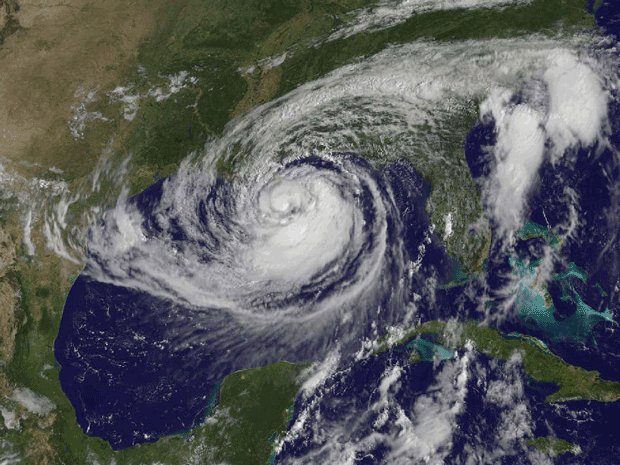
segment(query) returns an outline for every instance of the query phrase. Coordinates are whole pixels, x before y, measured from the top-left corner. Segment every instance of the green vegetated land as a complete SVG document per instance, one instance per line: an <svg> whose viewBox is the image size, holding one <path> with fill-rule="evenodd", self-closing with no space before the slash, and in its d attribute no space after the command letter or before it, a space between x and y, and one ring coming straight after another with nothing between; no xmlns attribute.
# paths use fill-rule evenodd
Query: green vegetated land
<svg viewBox="0 0 620 465"><path fill-rule="evenodd" d="M539 437L537 438L526 440L526 444L535 448L546 454L556 457L563 454L570 453L577 455L581 453L581 449L577 446L565 440L551 437Z"/></svg>
<svg viewBox="0 0 620 465"><path fill-rule="evenodd" d="M348 38L325 43L318 47L309 48L295 55L283 64L282 84L277 95L282 95L304 82L316 79L357 57L372 55L384 49L387 44L396 44L407 43L422 38L431 38L442 41L518 37L534 32L540 32L554 35L562 29L571 28L595 28L595 18L587 12L585 0L534 0L528 4L508 6L500 9L471 9L436 11L415 15L403 23L381 31L357 34Z"/></svg>
<svg viewBox="0 0 620 465"><path fill-rule="evenodd" d="M218 405L210 416L199 426L192 430L163 438L155 443L141 444L125 450L114 452L106 441L84 435L75 421L75 413L66 399L54 398L56 405L53 431L49 442L55 452L57 462L66 464L105 463L127 464L162 463L174 465L223 463L245 465L267 464L278 439L282 437L291 419L291 409L302 379L301 374L308 365L279 362L262 368L239 371L227 377L221 385ZM31 438L19 431L9 430L3 436L24 452L22 464L40 464L37 457L28 457L28 448ZM36 418L29 418L24 426L41 420Z"/></svg>
<svg viewBox="0 0 620 465"><path fill-rule="evenodd" d="M0 46L4 42L6 38L13 34L21 29L19 22L14 16L14 12L18 12L20 8L19 3L15 0L0 0L0 11L4 8L4 21L0 23Z"/></svg>
<svg viewBox="0 0 620 465"><path fill-rule="evenodd" d="M218 137L231 119L354 60L377 53L389 45L409 42L422 37L445 41L517 36L531 32L554 34L561 28L591 28L594 23L582 0L535 0L525 5L492 10L460 10L419 14L396 27L311 46L311 40L324 38L355 9L372 4L364 0L317 1L269 0L239 0L231 2L172 0L158 11L155 32L141 45L135 66L130 66L121 85L131 87L132 94L143 94L168 82L168 76L185 70L198 79L165 100L143 97L133 120L123 118L121 102L111 102L102 88L98 99L87 105L88 111L99 111L107 120L88 123L80 140L68 139L52 149L72 186L89 183L87 175L101 151L108 147L118 159L132 155L131 169L132 193L138 193L159 177L174 173L188 152L200 150L210 138ZM281 363L230 375L222 384L219 404L211 417L195 430L115 453L103 440L86 436L76 423L74 410L60 388L53 347L71 277L80 272L80 265L69 265L43 249L32 259L21 250L8 280L16 301L15 321L3 328L3 350L10 346L11 357L0 369L0 405L17 414L20 429L9 429L0 416L0 441L8 441L26 464L68 464L103 463L132 464L155 463L173 464L226 462L233 464L267 463L275 441L286 428L303 366ZM415 165L438 192L429 202L434 221L441 226L442 216L456 204L467 213L448 244L451 253L462 260L464 268L478 268L485 258L484 239L466 240L468 222L474 221L482 211L463 156L464 135L476 117L476 101L454 123L455 135L441 147L454 158L453 168L447 175L439 165ZM522 340L508 340L492 329L465 322L459 342L471 337L480 351L505 360L515 349L523 353L525 371L536 380L555 382L560 388L548 401L581 398L609 401L619 397L618 384L598 379L598 373L571 366ZM42 416L29 412L9 398L12 388L25 387L55 403L52 412ZM292 54L279 66L244 74L238 70L289 50ZM5 17L0 43L15 33L15 1L4 1L0 6L10 5L11 17ZM105 188L73 208L84 209L114 201ZM444 332L445 324L437 322L420 327L411 335ZM436 187L450 178L454 194ZM21 228L21 219L9 215L9 220ZM234 176L234 165L223 170ZM69 221L79 216L77 210Z"/></svg>
<svg viewBox="0 0 620 465"><path fill-rule="evenodd" d="M363 32L348 38L325 42L327 35L356 9L373 4L364 0L292 2L287 0L260 2L246 0L230 3L224 9L214 3L190 1L172 2L160 12L156 32L140 47L138 60L146 69L145 75L129 74L127 83L137 83L136 90L145 89L155 81L154 76L187 71L199 79L168 100L158 102L152 98L144 101L133 122L119 121L125 129L123 152L133 154L136 167L132 192L138 192L152 183L154 179L174 172L188 152L201 150L207 141L221 134L227 122L256 106L283 95L299 85L316 79L343 65L376 53L391 45L427 38L445 41L499 37L517 37L534 31L555 35L562 29L594 27L593 17L587 14L584 0L536 0L526 5L505 7L501 9L453 10L418 14L402 24L377 32ZM465 271L480 270L487 255L490 233L484 220L477 190L468 170L463 151L466 134L477 117L477 101L471 101L455 112L449 131L443 131L434 149L444 157L431 157L423 153L411 153L407 160L434 186L427 206L432 220L442 232L446 213L459 212L453 219L453 233L447 240L448 251ZM244 160L244 153L217 164L223 176L234 176L236 160ZM263 69L261 60L285 53L290 54L282 64L273 68ZM101 104L98 109L109 119L118 119L118 109ZM376 166L392 161L388 159L375 159ZM361 155L373 159L371 151ZM241 70L255 67L251 74Z"/></svg>
<svg viewBox="0 0 620 465"><path fill-rule="evenodd" d="M613 402L620 399L620 383L600 379L600 373L570 365L548 350L545 345L531 336L507 335L491 327L482 325L475 321L460 322L452 321L448 323L440 321L431 321L411 329L401 340L389 344L385 339L376 351L384 351L394 345L402 345L416 338L431 335L436 337L435 342L441 350L461 348L470 340L480 353L502 360L507 360L516 352L521 354L524 372L536 382L555 383L559 389L544 400L549 403L562 402L573 400L592 400L602 402ZM413 360L422 360L426 358L414 355Z"/></svg>

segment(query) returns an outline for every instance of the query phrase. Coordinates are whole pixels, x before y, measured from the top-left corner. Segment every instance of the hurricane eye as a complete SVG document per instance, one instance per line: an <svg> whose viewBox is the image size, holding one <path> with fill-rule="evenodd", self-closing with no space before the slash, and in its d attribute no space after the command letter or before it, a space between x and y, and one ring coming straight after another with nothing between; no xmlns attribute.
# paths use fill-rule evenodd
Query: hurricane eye
<svg viewBox="0 0 620 465"><path fill-rule="evenodd" d="M301 425L284 438L255 411L249 412L268 432L257 440L265 451L315 435L332 442L336 456L319 444L316 456L284 463L501 463L505 442L472 457L458 456L468 426L485 442L499 431L512 434L522 417L506 417L494 406L480 422L478 408L489 404L485 381L474 386L476 376L509 368L503 377L523 381L513 407L549 409L542 400L529 404L522 394L534 384L520 376L528 368L565 383L567 364L556 358L538 366L517 357L552 355L542 342L523 347L491 325L516 324L549 340L585 344L603 325L612 338L620 269L620 189L611 186L619 175L619 138L608 136L620 123L608 115L608 101L617 108L620 59L616 49L591 53L596 30L566 41L574 26L553 20L553 29L529 36L530 20L541 25L557 12L572 11L583 27L592 28L569 4L582 0L383 0L367 9L359 2L269 1L242 4L299 5L306 12L292 15L272 35L263 15L246 14L251 23L213 16L224 39L200 33L212 51L182 53L193 32L155 50L174 49L179 56L165 66L176 68L185 58L200 59L196 80L177 85L167 104L143 106L136 121L86 133L84 147L95 149L92 137L128 134L138 168L127 185L141 185L157 166L175 170L141 144L143 136L167 151L183 136L178 150L187 150L206 130L215 136L185 159L175 173L131 198L123 197L90 229L84 270L71 287L56 344L63 383L84 429L121 447L193 428L204 416L207 399L217 399L220 383L234 372L284 362L316 362L327 365L334 388L309 387L295 404L315 413L320 428ZM64 258L72 253L69 218L79 215L81 197L65 197L49 215L26 214L25 250L45 239ZM355 28L341 42L314 37L330 28L330 12L359 5L360 20L378 15L390 30ZM195 127L187 146L185 123L164 124L154 115L178 101ZM268 42L236 54L232 33L255 30ZM185 444L197 453L194 460L220 463L204 456L203 433L166 444ZM543 427L533 423L514 434L515 461L520 459L528 436ZM599 401L605 380L590 376L586 382L573 382L569 394L586 386ZM99 119L100 102L88 109L76 106L76 125ZM205 422L215 429L221 419L246 431L230 408ZM217 444L230 443L242 456L246 449L239 436L216 434ZM214 63L229 63L221 80L206 93L197 89L220 72ZM260 407L271 405L271 392L259 401L243 392L238 395ZM12 335L19 341L39 319L20 318L29 324ZM302 29L312 36L306 44L291 45ZM209 121L235 115L219 132ZM284 53L276 59L257 59L274 47ZM328 424L343 404L350 417ZM51 299L37 311L46 327ZM585 267L560 271L573 257ZM226 81L234 83L241 99L235 104ZM592 278L601 282L600 291L584 290ZM151 78L136 83L135 92L144 92ZM477 321L483 322L481 338L473 341ZM488 18L505 17L498 30ZM71 185L89 185L76 174ZM504 360L487 364L480 354ZM280 408L274 417L291 424ZM616 298L605 311L607 291ZM33 416L22 424L25 432L37 418ZM9 266L30 266L21 257ZM209 115L218 102L228 107ZM34 222L48 228L35 234ZM55 423L50 439L60 439ZM528 21L514 20L527 10ZM295 436L307 426L311 435ZM44 359L17 357L12 362ZM147 92L144 99L165 97ZM248 457L248 464L268 460ZM153 125L166 134L152 135ZM321 76L305 84L304 76Z"/></svg>

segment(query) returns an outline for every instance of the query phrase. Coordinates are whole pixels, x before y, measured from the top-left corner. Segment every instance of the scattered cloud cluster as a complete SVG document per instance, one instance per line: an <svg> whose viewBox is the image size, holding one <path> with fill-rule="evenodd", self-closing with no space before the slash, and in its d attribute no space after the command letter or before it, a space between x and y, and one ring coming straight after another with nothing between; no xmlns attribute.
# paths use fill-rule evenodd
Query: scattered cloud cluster
<svg viewBox="0 0 620 465"><path fill-rule="evenodd" d="M101 112L95 111L88 111L87 106L96 101L96 95L97 91L93 90L86 93L83 88L76 91L76 97L86 94L81 101L72 107L74 115L69 122L69 128L74 139L82 139L84 136L84 132L87 122L98 120L105 122L111 122L111 119L105 117Z"/></svg>
<svg viewBox="0 0 620 465"><path fill-rule="evenodd" d="M124 86L118 86L107 94L112 102L121 102L123 105L122 113L125 120L132 121L135 117L139 108L140 101L149 98L154 98L156 102L161 102L178 93L189 84L195 84L199 78L190 75L188 71L182 71L176 74L163 76L168 79L168 84L152 88L143 93L134 90L134 85Z"/></svg>
<svg viewBox="0 0 620 465"><path fill-rule="evenodd" d="M369 386L359 386L364 392L361 399L366 399L369 389L370 398L356 402L347 391L356 388L347 387L356 368L333 372L310 391L305 391L307 401L282 443L295 443L302 436L305 455L284 459L283 463L310 464L314 463L353 464L362 457L381 459L382 463L399 464L422 463L441 464L450 452L458 415L464 410L470 377L471 347L459 359L444 363L439 369L435 381L422 395L418 396L412 406L404 405L397 400L402 389L409 389L409 375L405 367L398 364L388 364L373 387L373 378L367 379ZM373 360L366 360L359 364L363 366ZM338 415L330 413L331 409L337 409Z"/></svg>

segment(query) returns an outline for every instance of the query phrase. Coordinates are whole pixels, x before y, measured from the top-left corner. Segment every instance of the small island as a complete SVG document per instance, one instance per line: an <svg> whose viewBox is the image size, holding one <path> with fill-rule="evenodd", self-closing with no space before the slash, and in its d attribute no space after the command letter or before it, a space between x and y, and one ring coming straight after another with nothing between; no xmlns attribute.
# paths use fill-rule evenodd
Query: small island
<svg viewBox="0 0 620 465"><path fill-rule="evenodd" d="M527 440L526 444L533 447L546 454L554 457L568 453L572 453L574 455L579 455L581 452L581 448L565 440L551 437L540 437Z"/></svg>

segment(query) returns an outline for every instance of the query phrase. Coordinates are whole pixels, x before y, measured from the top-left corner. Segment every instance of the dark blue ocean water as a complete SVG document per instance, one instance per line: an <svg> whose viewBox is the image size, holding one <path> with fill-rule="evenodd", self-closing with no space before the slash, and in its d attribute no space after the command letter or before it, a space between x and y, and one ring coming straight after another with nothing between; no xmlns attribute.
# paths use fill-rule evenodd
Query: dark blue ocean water
<svg viewBox="0 0 620 465"><path fill-rule="evenodd" d="M117 450L193 427L205 416L222 379L233 371L267 364L284 358L295 362L314 358L313 346L287 351L284 357L274 350L277 340L254 338L239 328L232 335L229 328L236 328L222 311L186 306L136 290L96 281L84 272L75 282L68 295L55 347L56 358L61 366L60 381L63 389L75 408L78 422L87 434L104 438ZM415 260L419 246L431 224L424 207L430 186L408 163L397 162L375 172L366 161L353 154L341 154L350 159L357 167L370 173L380 189L390 189L394 194L392 206L388 206L388 246L386 271L395 288L404 271L391 247L404 248L405 260ZM204 262L221 246L216 235L210 233L209 224L226 224L227 214L234 211L235 198L229 183L219 179L201 203L196 214L203 229L200 249L205 251ZM339 291L342 282L353 277L360 258L344 265L338 282L332 278L302 286L295 295L265 296L259 304L266 309L287 305L304 305ZM145 217L142 228L147 237L163 233L152 213L160 201L164 179L130 200ZM440 240L432 236L419 276L436 275L441 281L449 278L452 264ZM370 335L372 321L360 317L370 305L389 307L390 291L384 296L376 296L376 302L360 301L359 322L354 330L360 339ZM368 235L374 230L374 208L363 186L358 197ZM333 162L314 157L307 157L283 168L292 169L301 164L320 170L335 170ZM181 226L173 220L167 232L181 249L189 239ZM421 283L413 279L411 287L403 296L406 301L423 292ZM338 338L337 326L323 336L326 340ZM183 336L174 337L175 332L192 338L193 344L184 344ZM373 240L370 235L361 250L372 246ZM391 317L384 312L387 325ZM227 343L221 344L224 331Z"/></svg>
<svg viewBox="0 0 620 465"><path fill-rule="evenodd" d="M182 321L191 321L199 310L133 290L94 281L86 275L79 276L68 295L54 352L61 366L60 385L76 409L77 421L87 434L107 439L117 450L193 427L211 410L222 377L246 366L220 363L220 356L207 341L217 336L218 325L196 327L194 334L206 342L183 347L169 338L170 328ZM620 171L611 149L602 147L580 147L572 158L578 161L553 167L547 161L542 165L538 182L529 199L529 221L542 225L564 224L569 212L561 197L566 185L578 191L580 223L576 237L567 243L563 250L567 260L586 270L588 281L570 280L576 291L593 309L617 311L620 296L616 286L620 277L620 196L611 188L620 178ZM538 436L554 435L579 445L584 452L578 463L620 463L620 452L615 432L620 430L620 405L589 402L568 402L565 408L544 404L544 398L555 388L528 381L526 392ZM437 371L430 363L406 364L406 354L393 351L352 365L346 376L329 382L342 386L322 395L324 420L335 423L363 410L376 393L376 388L387 365L402 364L407 388L401 388L395 398L406 408L433 383ZM603 378L620 381L620 347L616 325L605 322L594 325L591 336L579 342L571 340L553 342L549 334L529 326L516 318L506 321L499 329L534 335L549 344L551 350L572 364L600 371ZM480 299L505 286L512 271L507 256L500 254L501 244L495 235L484 277L479 281L439 291L434 304L420 305L422 319L447 318L458 314L459 318L481 318ZM399 161L374 174L376 178L394 191L404 247L410 258L416 256L418 246L431 222L423 209L430 187L408 164ZM482 395L472 384L450 457L457 462L467 444L492 437L500 411L480 399ZM464 148L472 176L482 182L493 170L493 161L483 147L495 144L494 121L488 119L473 126ZM197 214L207 221L225 221L226 212L234 209L235 198L227 181L219 180ZM436 273L440 282L449 279L452 264L439 239L434 235L427 249L422 271ZM163 179L132 199L147 218L144 228L157 235L157 225L148 215L161 199ZM597 23L606 33L620 37L620 2L607 1L596 12ZM616 97L610 105L611 142L620 149L620 106ZM539 238L517 243L517 250L527 258L538 259L546 240ZM569 318L576 308L570 301L562 301L560 285L549 287L560 318ZM312 445L301 436L299 441L287 445L279 458L303 456ZM368 455L359 457L356 463L380 463L390 447L385 443ZM173 227L175 240L181 243L187 239L181 226ZM205 244L217 247L216 239L205 227ZM301 300L313 299L316 289L307 289ZM315 399L297 400L296 412ZM555 463L574 463L572 456L563 456ZM519 457L508 457L501 463L519 463ZM408 298L420 290L413 283ZM490 361L481 355L478 363L489 365ZM320 164L319 158L306 162ZM558 265L558 274L567 267ZM292 361L306 358L291 356Z"/></svg>
<svg viewBox="0 0 620 465"><path fill-rule="evenodd" d="M620 342L617 325L606 321L593 324L584 320L584 337L577 341L564 326L576 313L575 299L564 299L568 285L592 310L600 312L610 309L616 321L620 320L620 194L620 164L614 151L620 149L620 98L614 91L609 105L610 139L612 146L576 147L555 167L546 159L528 199L527 221L551 228L567 223L571 213L564 193L567 186L576 191L579 222L575 236L562 245L563 262L556 265L555 273L565 273L572 263L585 271L587 278L583 281L574 277L553 283L548 287L555 307L558 324L556 333L541 330L516 315L499 326L502 331L533 335L547 343L551 350L571 364L600 372L602 378L620 382ZM386 369L394 365L403 366L404 372L392 401L416 422L411 408L416 398L433 383L444 362L433 368L430 362L421 362L411 368L398 348L354 365L347 376L336 374L310 399L297 399L296 412L325 414L327 419L305 429L284 447L276 463L291 463L325 447L331 434L341 434L337 419L352 430L349 436L352 443L374 434L371 415L366 425L350 423L353 410L358 417L367 412ZM558 389L555 385L535 382L520 370L525 383L525 396L534 425L532 437L551 436L561 438L579 446L583 452L577 456L567 454L556 458L554 462L560 464L588 463L605 464L620 464L620 402L573 401L551 405L544 402L545 397ZM477 355L478 376L469 381L465 411L457 417L452 446L445 463L463 463L468 448L491 448L501 452L503 446L494 442L504 408L485 402L479 383L502 375L503 362L498 365L484 355ZM502 243L491 224L494 234L486 271L480 278L465 285L441 290L437 298L437 313L447 317L457 314L461 319L485 317L479 305L480 298L492 298L484 308L492 310L502 302L496 291L505 288L514 272L507 255L502 253ZM484 148L494 145L496 140L494 120L488 118L475 124L466 141L465 150L470 172L481 188L494 169L494 157ZM602 31L618 40L620 36L620 1L604 1L596 12L596 19ZM354 463L365 464L387 463L385 458L391 449L390 440L379 440L374 448L360 448ZM547 238L540 237L516 242L515 252L527 261L538 260L549 243ZM507 450L495 463L520 464L527 462L522 454ZM513 99L517 104L521 98L517 94ZM338 442L347 440L339 435Z"/></svg>

